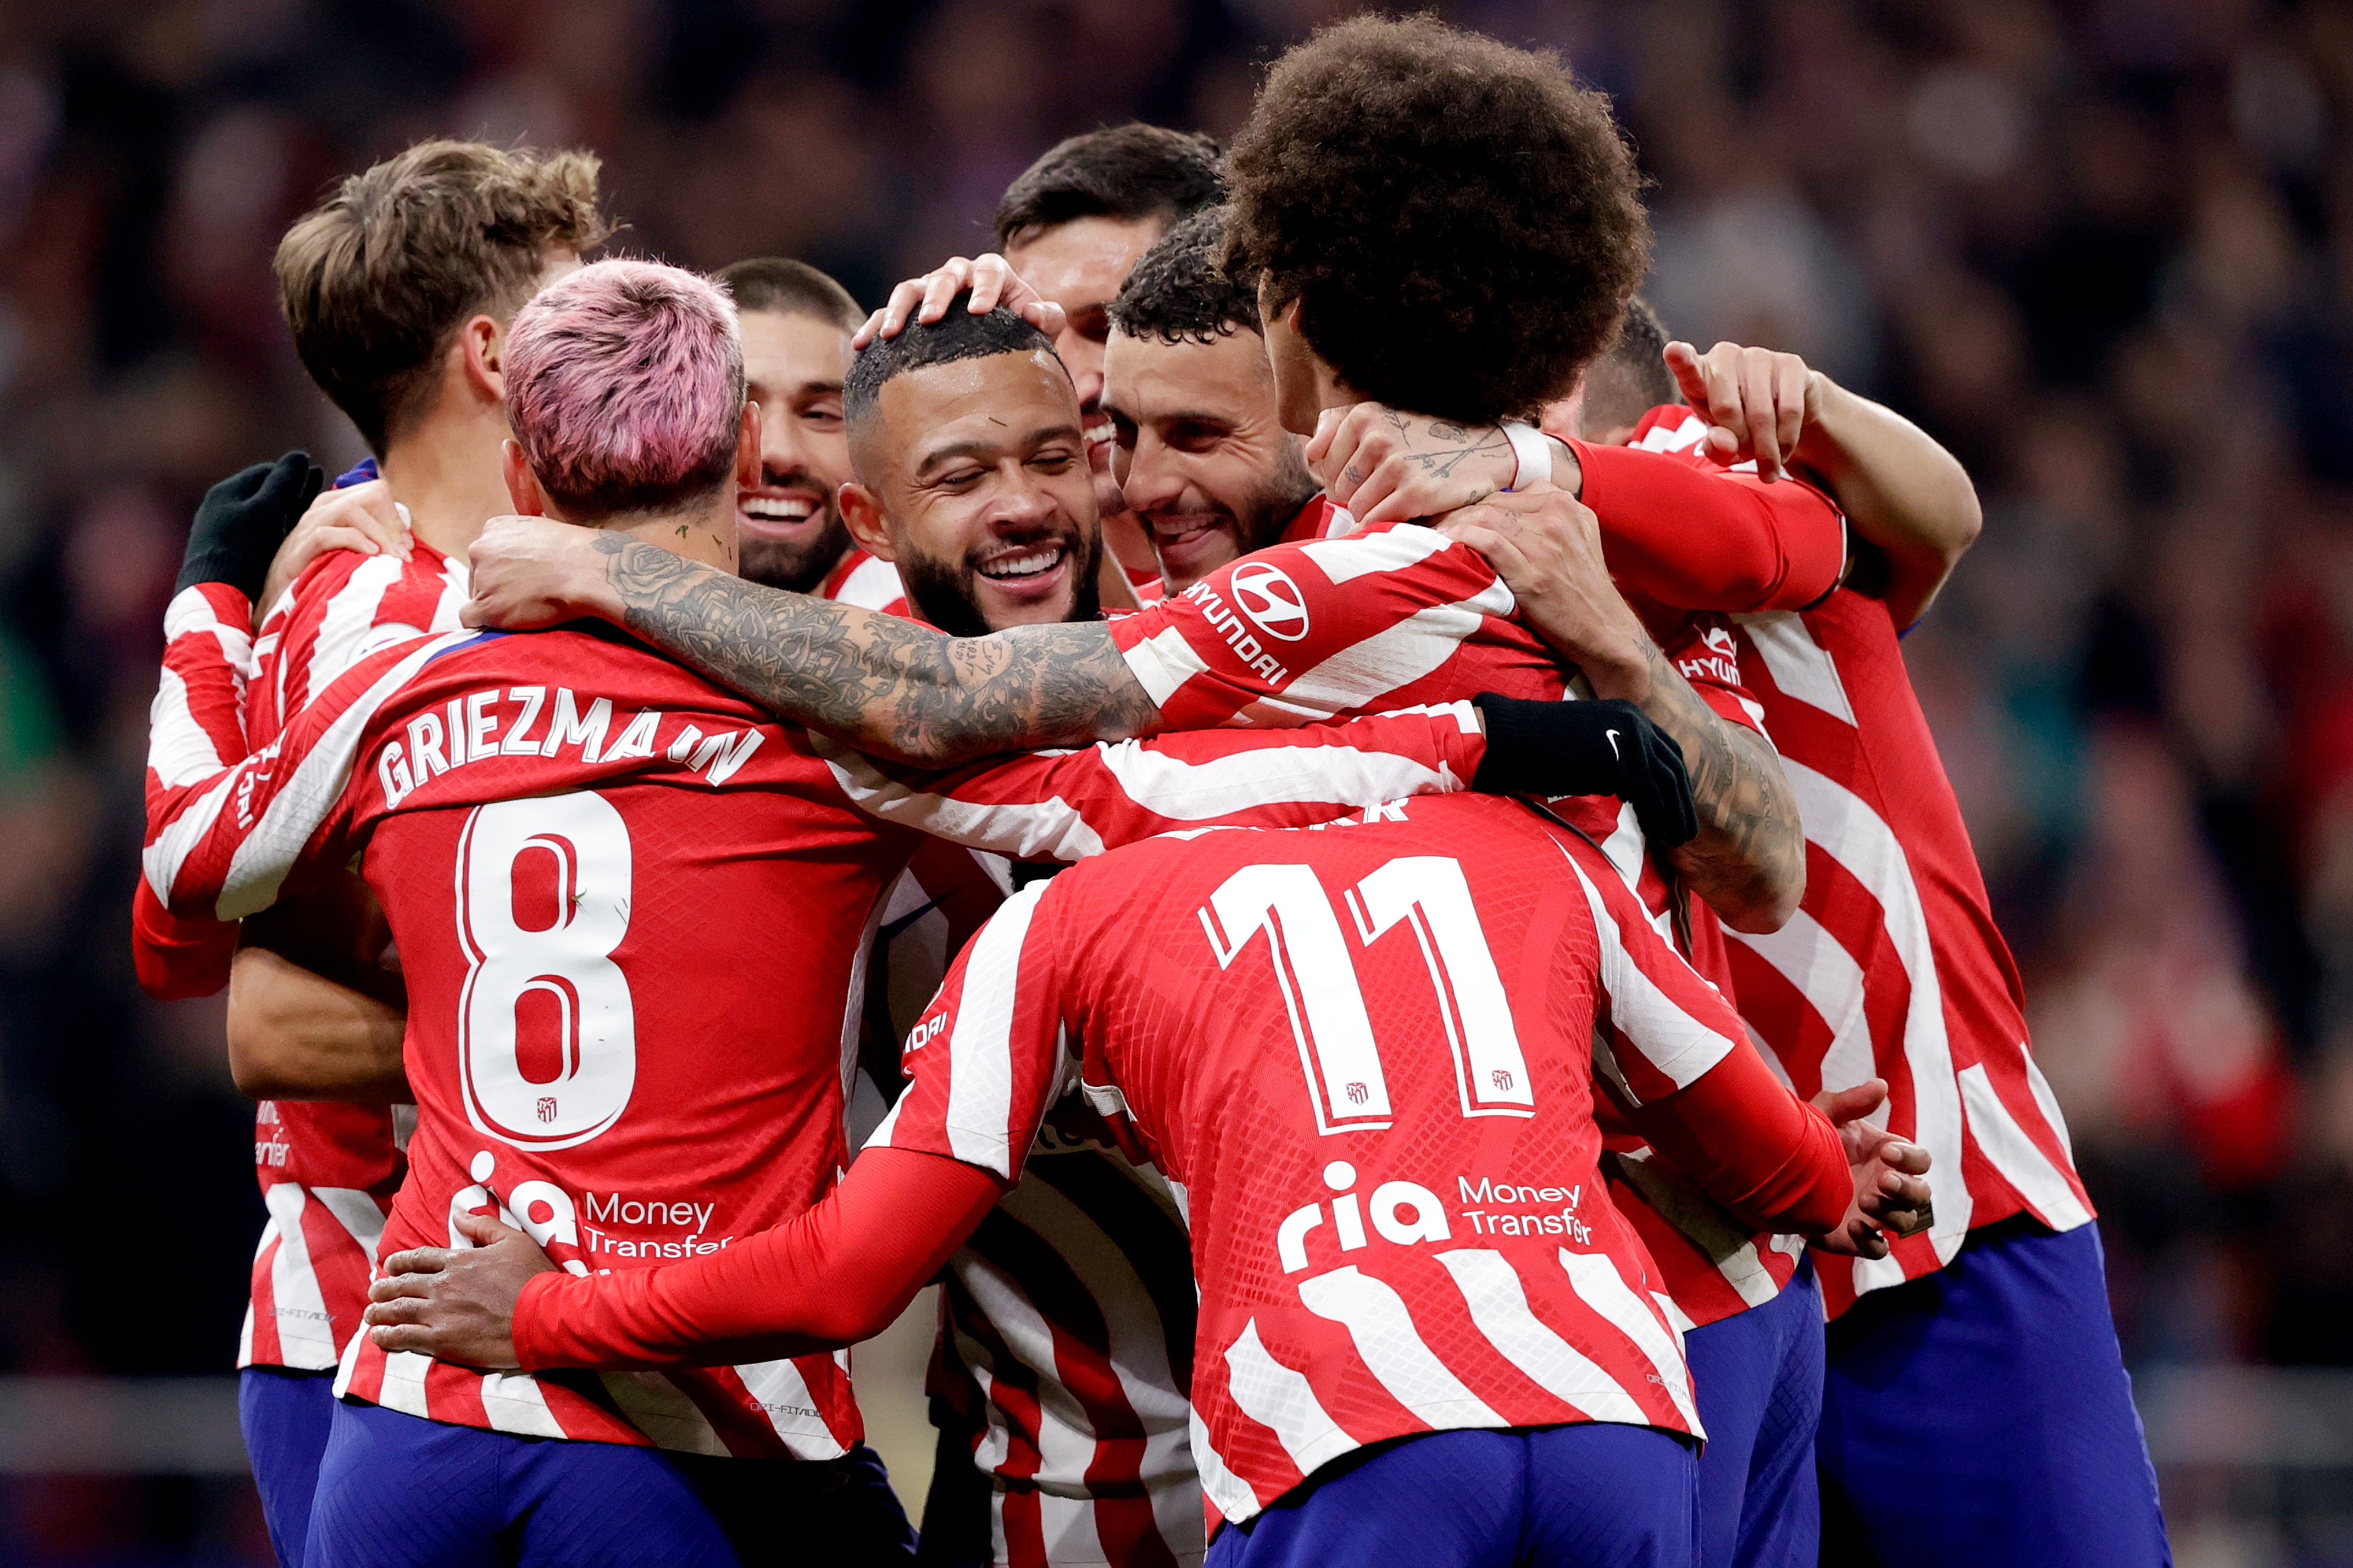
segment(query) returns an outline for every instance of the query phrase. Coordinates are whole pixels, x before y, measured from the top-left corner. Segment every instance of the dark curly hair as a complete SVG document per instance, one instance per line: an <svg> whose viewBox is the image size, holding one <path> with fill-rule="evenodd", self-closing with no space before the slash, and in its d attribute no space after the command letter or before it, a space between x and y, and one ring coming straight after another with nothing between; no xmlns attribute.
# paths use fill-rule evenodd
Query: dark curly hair
<svg viewBox="0 0 2353 1568"><path fill-rule="evenodd" d="M1236 280L1223 267L1226 207L1219 205L1199 211L1171 228L1137 260L1108 311L1113 324L1131 338L1154 338L1169 344L1190 342L1207 344L1237 330L1261 331L1255 289L1250 282Z"/></svg>
<svg viewBox="0 0 2353 1568"><path fill-rule="evenodd" d="M1632 158L1603 95L1578 87L1555 55L1517 49L1430 19L1360 17L1329 26L1275 62L1229 156L1228 270L1265 283L1272 309L1299 302L1298 331L1345 384L1364 396L1469 423L1525 415L1569 391L1580 368L1609 346L1621 311L1647 268L1650 234Z"/></svg>

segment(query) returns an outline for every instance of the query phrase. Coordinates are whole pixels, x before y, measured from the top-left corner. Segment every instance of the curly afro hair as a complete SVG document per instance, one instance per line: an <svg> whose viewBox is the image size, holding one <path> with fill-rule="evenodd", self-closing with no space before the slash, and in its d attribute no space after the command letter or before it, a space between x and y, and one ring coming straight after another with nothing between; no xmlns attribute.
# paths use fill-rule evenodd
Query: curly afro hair
<svg viewBox="0 0 2353 1568"><path fill-rule="evenodd" d="M1578 87L1556 56L1514 48L1430 19L1363 16L1327 26L1275 62L1229 156L1228 270L1263 280L1269 309L1298 304L1297 331L1345 384L1364 396L1473 424L1527 415L1570 390L1580 368L1610 345L1621 312L1647 269L1650 233L1633 160L1603 95Z"/></svg>

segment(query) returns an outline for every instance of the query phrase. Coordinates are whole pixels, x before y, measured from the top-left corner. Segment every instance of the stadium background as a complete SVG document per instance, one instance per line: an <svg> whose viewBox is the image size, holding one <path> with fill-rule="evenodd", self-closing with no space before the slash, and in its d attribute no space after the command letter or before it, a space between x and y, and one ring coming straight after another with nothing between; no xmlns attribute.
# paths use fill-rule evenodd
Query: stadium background
<svg viewBox="0 0 2353 1568"><path fill-rule="evenodd" d="M1446 14L1511 41L1551 44L1616 99L1651 177L1659 241L1649 294L1677 335L1786 347L1914 416L1966 458L1986 500L1985 537L1907 652L2028 984L2038 1045L2103 1216L2114 1300L2185 1564L2353 1562L2353 9L2241 0L1805 0L1642 5L1500 0ZM116 1563L267 1562L224 1383L260 1212L245 1156L250 1113L226 1077L217 1004L150 1005L132 983L125 921L160 618L193 503L212 479L298 444L334 467L361 449L288 353L267 264L278 234L332 178L431 132L596 148L623 247L706 268L761 252L802 256L875 303L892 280L981 247L1004 184L1057 136L1132 116L1229 133L1271 53L1341 8L1317 0L22 0L0 8L0 1562ZM874 1359L902 1378L920 1330Z"/></svg>

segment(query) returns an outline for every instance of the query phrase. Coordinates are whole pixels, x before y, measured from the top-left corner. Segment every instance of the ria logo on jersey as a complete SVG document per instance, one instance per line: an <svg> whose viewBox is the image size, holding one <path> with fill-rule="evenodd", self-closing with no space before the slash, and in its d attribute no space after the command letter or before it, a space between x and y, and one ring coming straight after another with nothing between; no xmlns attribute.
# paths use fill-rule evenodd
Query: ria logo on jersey
<svg viewBox="0 0 2353 1568"><path fill-rule="evenodd" d="M1322 1175L1327 1187L1342 1194L1326 1205L1314 1202L1290 1213L1277 1228L1277 1256L1286 1275L1309 1268L1308 1237L1328 1224L1339 1252L1363 1250L1370 1244L1365 1222L1383 1239L1402 1247L1452 1239L1453 1226L1439 1195L1420 1184L1406 1181L1384 1181L1360 1201L1356 1166L1342 1160L1327 1164ZM1556 1236L1579 1245L1591 1245L1592 1232L1579 1215L1583 1186L1533 1185L1458 1176L1462 1221L1472 1234L1493 1237ZM1499 1212L1540 1207L1537 1213Z"/></svg>

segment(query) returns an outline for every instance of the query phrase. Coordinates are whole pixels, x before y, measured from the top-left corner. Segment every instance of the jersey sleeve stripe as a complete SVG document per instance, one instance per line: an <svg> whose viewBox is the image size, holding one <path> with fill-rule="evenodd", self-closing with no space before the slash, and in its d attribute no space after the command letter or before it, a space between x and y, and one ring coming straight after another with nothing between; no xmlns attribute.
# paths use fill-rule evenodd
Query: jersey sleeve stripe
<svg viewBox="0 0 2353 1568"><path fill-rule="evenodd" d="M864 755L812 731L810 742L850 802L869 815L973 848L1001 854L1016 859L1049 859L1070 862L1103 853L1104 842L1076 808L1059 797L1020 802L980 802L928 793L888 777Z"/></svg>
<svg viewBox="0 0 2353 1568"><path fill-rule="evenodd" d="M1136 805L1176 822L1201 822L1276 804L1297 802L1371 805L1423 793L1451 792L1464 783L1443 768L1433 770L1416 759L1384 751L1346 746L1281 747L1237 752L1194 763L1132 741L1101 747L1103 763ZM1467 704L1454 717L1468 728Z"/></svg>
<svg viewBox="0 0 2353 1568"><path fill-rule="evenodd" d="M1407 523L1369 536L1328 538L1302 543L1299 552L1314 563L1336 586L1370 574L1408 568L1453 546L1454 541L1432 529Z"/></svg>
<svg viewBox="0 0 2353 1568"><path fill-rule="evenodd" d="M1535 1316L1517 1271L1501 1252L1485 1248L1460 1248L1435 1255L1461 1292L1474 1325L1502 1356L1543 1390L1596 1419L1647 1426L1653 1418L1615 1379Z"/></svg>
<svg viewBox="0 0 2353 1568"><path fill-rule="evenodd" d="M167 664L161 669L157 693L151 705L148 763L163 788L177 788L217 773L234 759L221 756L219 740L208 731L195 712L185 679Z"/></svg>
<svg viewBox="0 0 2353 1568"><path fill-rule="evenodd" d="M430 640L397 662L327 726L318 742L301 757L292 777L275 794L249 834L237 843L218 896L216 913L221 920L237 919L270 906L302 850L339 802L355 761L362 738L377 710L447 644L471 635L460 632Z"/></svg>
<svg viewBox="0 0 2353 1568"><path fill-rule="evenodd" d="M1171 626L1123 650L1127 666L1156 705L1165 708L1186 682L1208 669L1179 628Z"/></svg>
<svg viewBox="0 0 2353 1568"><path fill-rule="evenodd" d="M1353 1265L1301 1281L1299 1299L1314 1313L1346 1328L1360 1360L1384 1389L1407 1410L1434 1430L1468 1426L1500 1427L1511 1425L1461 1381L1423 1340L1402 1297L1388 1282L1366 1274Z"/></svg>
<svg viewBox="0 0 2353 1568"><path fill-rule="evenodd" d="M328 602L301 675L305 703L332 685L334 679L364 656L366 640L376 626L381 602L402 575L402 563L391 556L378 556L359 564Z"/></svg>
<svg viewBox="0 0 2353 1568"><path fill-rule="evenodd" d="M1733 1043L1679 1006L1628 952L1621 929L1599 890L1578 864L1563 851L1584 892L1599 942L1603 984L1609 996L1609 1021L1618 1038L1633 1046L1646 1063L1681 1089L1697 1079L1733 1049ZM1621 1080L1620 1085L1639 1100L1639 1092ZM1622 1059L1615 1064L1622 1070L1626 1065Z"/></svg>
<svg viewBox="0 0 2353 1568"><path fill-rule="evenodd" d="M2002 1102L1982 1063L1962 1069L1957 1079L1971 1133L1993 1167L2058 1230L2073 1229L2092 1218L2065 1178Z"/></svg>
<svg viewBox="0 0 2353 1568"><path fill-rule="evenodd" d="M1225 1352L1229 1396L1240 1412L1271 1431L1284 1452L1303 1478L1357 1444L1325 1411L1306 1375L1275 1359L1264 1345L1253 1317ZM1236 1510L1220 1503L1221 1510L1232 1518Z"/></svg>
<svg viewBox="0 0 2353 1568"><path fill-rule="evenodd" d="M1457 603L1428 606L1391 626L1355 643L1295 679L1281 697L1261 699L1251 709L1294 713L1303 719L1324 718L1377 706L1384 696L1431 675L1458 652L1465 641L1476 635L1487 618L1509 616L1515 601L1499 579L1475 595Z"/></svg>
<svg viewBox="0 0 2353 1568"><path fill-rule="evenodd" d="M1013 1117L1012 1037L1016 1006L1020 998L1021 962L1032 917L1049 883L1039 882L1008 900L975 939L967 963L965 989L948 1039L951 1077L944 1121L955 1157L1011 1179L1010 1124Z"/></svg>
<svg viewBox="0 0 2353 1568"><path fill-rule="evenodd" d="M1556 1255L1578 1296L1635 1345L1652 1367L1692 1435L1704 1440L1705 1435L1694 1402L1688 1373L1680 1344L1656 1314L1624 1282L1613 1263L1604 1256L1575 1253L1563 1247Z"/></svg>

